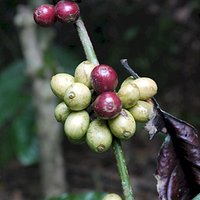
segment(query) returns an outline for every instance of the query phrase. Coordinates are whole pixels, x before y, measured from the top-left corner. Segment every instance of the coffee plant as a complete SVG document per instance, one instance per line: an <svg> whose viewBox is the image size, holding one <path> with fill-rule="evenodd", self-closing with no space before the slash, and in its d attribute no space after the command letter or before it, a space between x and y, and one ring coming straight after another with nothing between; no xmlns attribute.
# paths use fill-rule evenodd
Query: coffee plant
<svg viewBox="0 0 200 200"><path fill-rule="evenodd" d="M86 56L86 60L82 61L76 68L73 76L66 73L55 74L52 78L50 83L52 91L61 101L55 109L55 117L57 121L63 123L64 130L69 141L76 145L87 143L91 150L97 153L103 153L112 146L116 159L122 185L123 199L130 200L134 199L122 148L121 141L130 140L135 133L138 122L146 122L145 128L150 135L151 140L157 132L165 133L166 138L159 152L157 162L157 168L155 174L157 181L157 188L160 200L187 200L195 198L197 200L200 192L200 144L197 131L194 127L162 110L154 97L156 95L158 87L154 80L148 77L139 77L128 64L127 59L121 59L121 65L129 72L130 76L122 83L117 92L118 76L113 67L103 63L100 64L95 53L80 14L80 9L76 1L53 1L53 5L42 5L37 8L34 13L34 20L39 26L46 27L53 26L58 20L65 25L74 24L83 47ZM112 193L106 195L102 200L120 200L122 198L116 194Z"/></svg>

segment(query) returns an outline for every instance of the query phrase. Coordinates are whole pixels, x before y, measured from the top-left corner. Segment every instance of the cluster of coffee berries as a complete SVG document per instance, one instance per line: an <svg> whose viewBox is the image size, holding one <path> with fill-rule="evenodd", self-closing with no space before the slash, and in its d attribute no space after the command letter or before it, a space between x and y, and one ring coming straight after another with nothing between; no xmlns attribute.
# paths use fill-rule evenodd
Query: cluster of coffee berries
<svg viewBox="0 0 200 200"><path fill-rule="evenodd" d="M121 140L128 140L134 135L136 128L136 122L146 122L153 117L153 106L147 101L157 93L157 85L151 78L141 78L135 79L131 76L126 79L121 85L120 89L116 93L116 88L118 84L118 77L114 69L107 65L103 65L103 64L96 66L89 61L84 61L75 68L74 76L64 73L60 73L53 76L51 82L51 88L53 92L61 101L55 109L55 117L58 122L64 123L64 130L70 142L74 144L80 144L87 143L92 150L99 153L106 151L111 146L113 135Z"/></svg>
<svg viewBox="0 0 200 200"><path fill-rule="evenodd" d="M73 1L63 1L65 0L59 1L55 1L56 0L53 1L54 5L49 4L45 4L40 6L35 9L34 14L34 19L36 23L40 26L45 27L49 27L54 25L57 20L65 24L72 24L76 22L80 15L80 11L79 7L77 3Z"/></svg>

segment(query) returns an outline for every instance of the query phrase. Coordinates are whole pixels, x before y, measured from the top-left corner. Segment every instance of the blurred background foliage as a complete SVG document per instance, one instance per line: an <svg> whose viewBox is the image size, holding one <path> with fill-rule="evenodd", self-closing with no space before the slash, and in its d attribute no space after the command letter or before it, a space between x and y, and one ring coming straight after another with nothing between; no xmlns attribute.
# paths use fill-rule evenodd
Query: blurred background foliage
<svg viewBox="0 0 200 200"><path fill-rule="evenodd" d="M153 78L157 82L159 89L156 98L160 104L162 109L190 123L200 130L200 83L199 79L200 71L199 63L200 53L200 2L197 0L185 1L187 0L167 0L161 1L129 0L125 1L121 0L83 0L80 6L83 20L93 43L98 58L101 64L107 64L113 67L117 72L119 76L119 85L128 75L120 63L120 59L127 58L130 65L140 76L145 76ZM35 126L35 110L32 102L31 85L31 80L25 76L25 68L18 36L18 31L13 22L16 13L16 9L19 4L27 4L26 0L17 1L13 0L0 0L0 11L1 15L0 20L0 52L1 56L0 63L0 162L1 167L6 167L14 158L19 160L22 165L29 166L38 162L38 145L37 130ZM47 64L55 70L55 73L62 71L73 75L75 67L85 59L83 50L73 25L65 26L58 22L54 27L56 34L54 41L48 50L45 54L45 60Z"/></svg>

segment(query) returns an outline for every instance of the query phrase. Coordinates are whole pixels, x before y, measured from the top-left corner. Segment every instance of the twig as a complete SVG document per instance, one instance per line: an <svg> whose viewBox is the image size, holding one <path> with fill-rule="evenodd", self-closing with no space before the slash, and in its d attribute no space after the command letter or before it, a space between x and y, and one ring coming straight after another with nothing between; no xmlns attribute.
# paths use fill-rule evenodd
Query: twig
<svg viewBox="0 0 200 200"><path fill-rule="evenodd" d="M114 140L113 138L113 148L115 156L117 161L117 165L118 167L119 173L121 180L123 192L123 196L125 200L134 200L134 199L131 186L130 183L128 172L124 156L122 148L121 142L120 140L115 138Z"/></svg>

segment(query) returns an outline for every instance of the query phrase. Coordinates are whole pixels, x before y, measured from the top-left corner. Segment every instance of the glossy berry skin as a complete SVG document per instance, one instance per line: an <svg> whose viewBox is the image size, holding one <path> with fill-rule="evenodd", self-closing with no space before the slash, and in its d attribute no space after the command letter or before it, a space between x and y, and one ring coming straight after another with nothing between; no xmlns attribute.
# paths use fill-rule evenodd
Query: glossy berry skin
<svg viewBox="0 0 200 200"><path fill-rule="evenodd" d="M116 89L118 82L118 78L116 73L114 69L107 65L99 65L95 67L91 73L91 83L94 90L98 93L100 93L110 91L114 91Z"/></svg>
<svg viewBox="0 0 200 200"><path fill-rule="evenodd" d="M78 4L73 1L60 1L56 4L55 8L55 12L57 17L60 22L67 24L71 24L75 23L78 18L79 18L80 14L80 10Z"/></svg>
<svg viewBox="0 0 200 200"><path fill-rule="evenodd" d="M56 21L55 11L55 7L54 6L49 4L44 4L46 5L42 5L36 8L34 12L34 19L36 23L40 26L45 27L49 27L53 25Z"/></svg>
<svg viewBox="0 0 200 200"><path fill-rule="evenodd" d="M94 111L99 118L104 119L110 119L116 117L120 112L122 108L122 104L120 99L119 98L116 93L112 92L104 92L98 96L94 102L93 107Z"/></svg>

